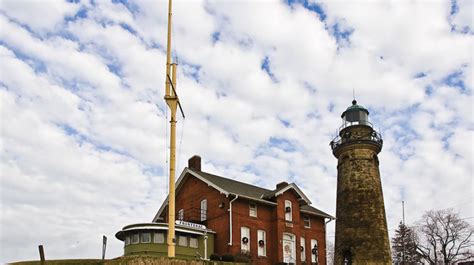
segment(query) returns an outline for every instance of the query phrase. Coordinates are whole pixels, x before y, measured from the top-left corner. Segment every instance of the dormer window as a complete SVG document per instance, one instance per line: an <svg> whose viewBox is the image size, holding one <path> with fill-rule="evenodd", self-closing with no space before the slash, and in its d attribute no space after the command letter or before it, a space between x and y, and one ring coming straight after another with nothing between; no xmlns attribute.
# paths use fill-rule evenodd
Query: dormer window
<svg viewBox="0 0 474 265"><path fill-rule="evenodd" d="M303 216L304 226L305 228L309 228L311 227L310 218L308 215L304 215L306 216Z"/></svg>
<svg viewBox="0 0 474 265"><path fill-rule="evenodd" d="M292 202L288 200L285 200L285 221L291 222L292 220Z"/></svg>
<svg viewBox="0 0 474 265"><path fill-rule="evenodd" d="M253 217L257 217L257 207L256 203L249 203L249 216Z"/></svg>

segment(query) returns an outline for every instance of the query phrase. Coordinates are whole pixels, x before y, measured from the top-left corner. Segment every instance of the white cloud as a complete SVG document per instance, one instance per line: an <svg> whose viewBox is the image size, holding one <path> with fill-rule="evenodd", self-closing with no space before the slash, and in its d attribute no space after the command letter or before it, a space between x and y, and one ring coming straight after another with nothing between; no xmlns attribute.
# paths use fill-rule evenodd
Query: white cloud
<svg viewBox="0 0 474 265"><path fill-rule="evenodd" d="M358 2L351 3L334 1L320 3L326 16L324 21L298 3L290 7L282 2L235 3L195 1L184 4L177 1L174 8L173 48L179 63L177 87L187 118L178 122L178 170L185 166L188 157L197 153L203 157L203 170L270 188L280 181L296 182L319 209L335 214L336 162L328 145L340 124L340 114L350 103L354 87L359 103L369 108L374 125L384 133L384 147L379 158L389 229L394 229L401 217L401 200L405 200L407 221L415 222L425 210L454 206L464 218L472 215L472 204L466 204L473 192L472 171L473 147L472 70L472 35L452 31L450 23L466 25L468 16L464 1L456 1L460 9L450 18L450 1ZM37 245L44 244L49 258L96 257L102 233L109 236L109 257L122 255L121 243L112 237L121 227L130 223L150 221L164 198L166 187L167 125L163 96L167 11L165 2L138 1L132 8L119 3L73 4L59 1L49 17L32 15L34 5L18 8L16 3L3 1L0 18L0 45L1 145L1 213L0 262L37 258ZM338 41L333 26L353 30L342 45ZM26 231L25 241L12 240L14 231ZM82 8L87 14L65 21L64 17L73 15ZM265 59L273 78L261 67ZM37 10L44 15L44 4Z"/></svg>
<svg viewBox="0 0 474 265"><path fill-rule="evenodd" d="M61 24L66 16L73 16L80 9L78 4L68 2L60 0L50 0L46 3L40 1L14 0L3 0L0 4L0 10L5 14L21 23L26 25L33 30L38 31L42 33L46 31L54 31L57 25Z"/></svg>

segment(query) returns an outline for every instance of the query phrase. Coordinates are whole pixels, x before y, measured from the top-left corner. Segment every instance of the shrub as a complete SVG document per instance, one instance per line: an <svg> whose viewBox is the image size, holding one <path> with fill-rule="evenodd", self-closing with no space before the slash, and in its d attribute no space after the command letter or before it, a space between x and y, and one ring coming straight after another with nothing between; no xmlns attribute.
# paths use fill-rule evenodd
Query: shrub
<svg viewBox="0 0 474 265"><path fill-rule="evenodd" d="M234 256L231 254L227 253L222 255L222 259L220 260L224 261L227 261L234 262L235 260Z"/></svg>
<svg viewBox="0 0 474 265"><path fill-rule="evenodd" d="M251 262L251 258L249 253L247 252L241 252L236 255L235 256L235 262L242 262L249 263Z"/></svg>
<svg viewBox="0 0 474 265"><path fill-rule="evenodd" d="M221 259L221 257L217 254L211 254L210 256L210 260L216 261L220 261Z"/></svg>

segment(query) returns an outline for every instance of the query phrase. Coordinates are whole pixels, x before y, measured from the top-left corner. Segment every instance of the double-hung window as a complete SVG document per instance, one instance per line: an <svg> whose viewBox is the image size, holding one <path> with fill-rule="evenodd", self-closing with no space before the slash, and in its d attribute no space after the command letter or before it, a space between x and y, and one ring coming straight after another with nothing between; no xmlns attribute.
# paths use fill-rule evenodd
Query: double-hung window
<svg viewBox="0 0 474 265"><path fill-rule="evenodd" d="M306 216L303 216L304 226L306 228L310 228L311 226L310 217L308 215L304 215Z"/></svg>
<svg viewBox="0 0 474 265"><path fill-rule="evenodd" d="M266 232L263 230L259 230L257 231L258 243L258 256L266 256Z"/></svg>
<svg viewBox="0 0 474 265"><path fill-rule="evenodd" d="M249 216L253 217L257 217L257 205L254 203L249 203Z"/></svg>

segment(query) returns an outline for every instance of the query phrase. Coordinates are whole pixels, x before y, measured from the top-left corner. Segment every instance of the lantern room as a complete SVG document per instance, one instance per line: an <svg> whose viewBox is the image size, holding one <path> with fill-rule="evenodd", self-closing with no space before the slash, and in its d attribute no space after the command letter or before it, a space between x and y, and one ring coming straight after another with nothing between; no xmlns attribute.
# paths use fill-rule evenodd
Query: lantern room
<svg viewBox="0 0 474 265"><path fill-rule="evenodd" d="M343 120L343 124L342 128L343 128L354 125L366 125L371 126L371 125L368 120L368 117L369 113L367 109L360 105L358 105L356 100L352 100L352 105L347 108L342 114L341 117Z"/></svg>

